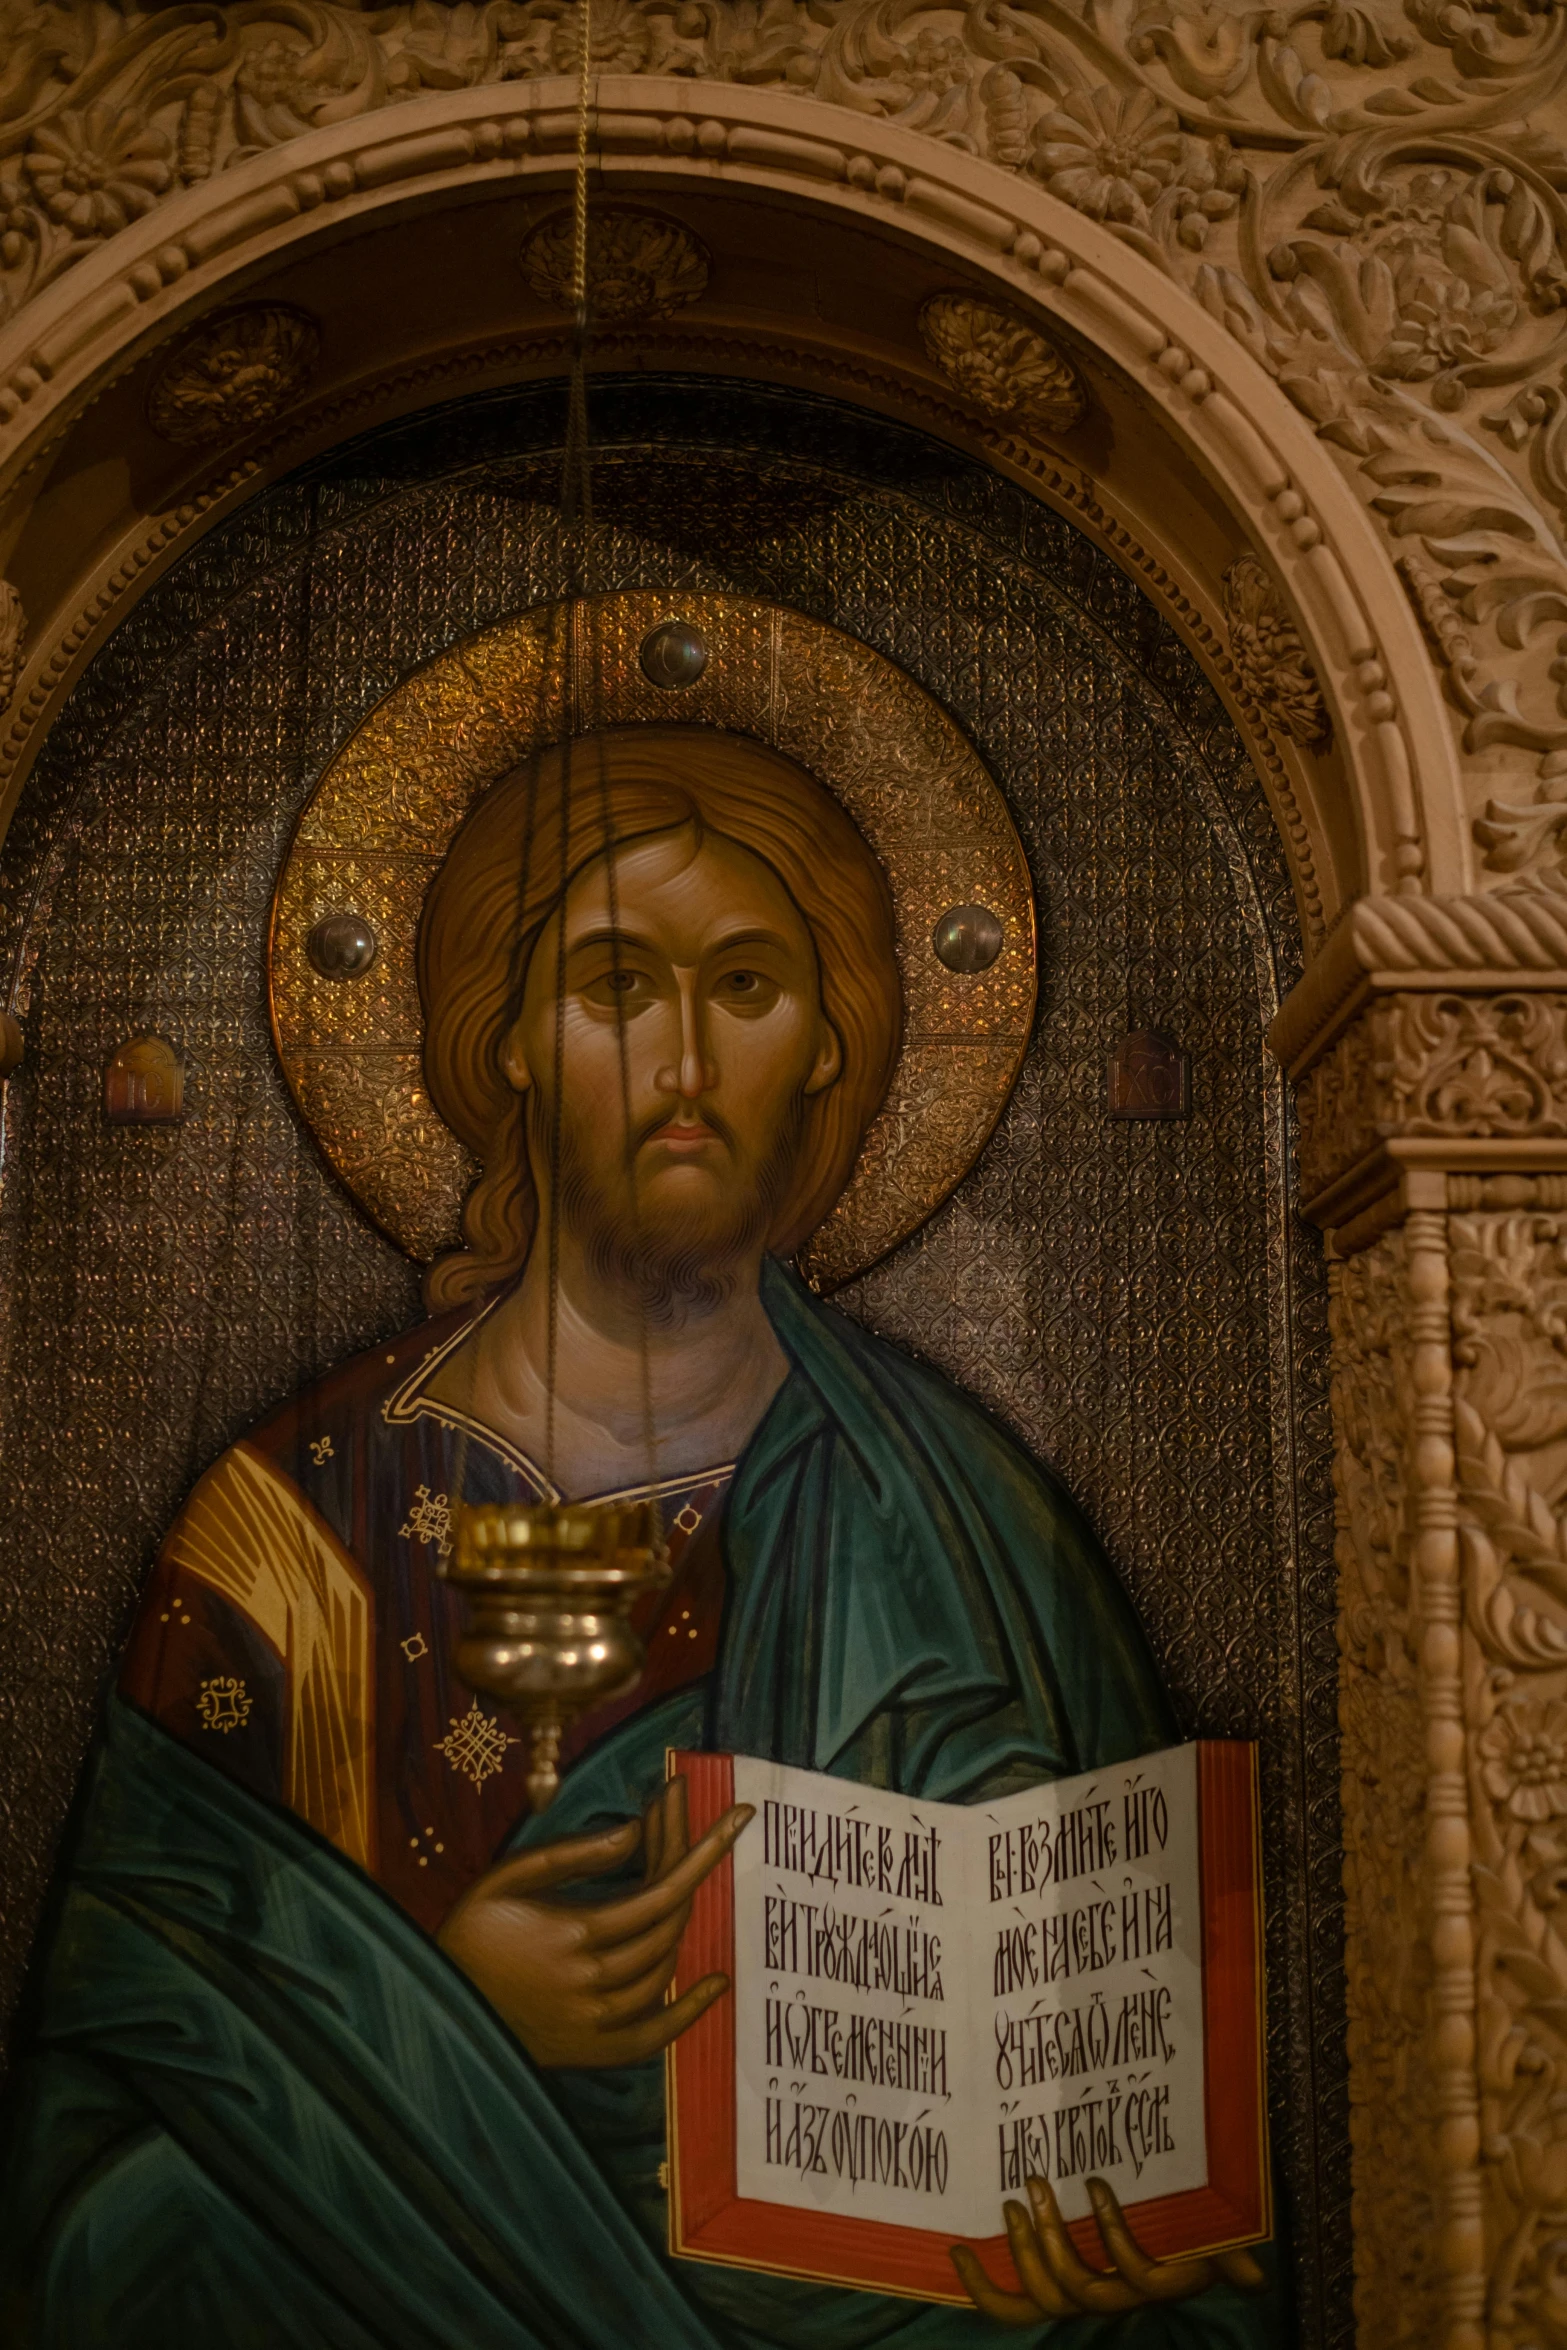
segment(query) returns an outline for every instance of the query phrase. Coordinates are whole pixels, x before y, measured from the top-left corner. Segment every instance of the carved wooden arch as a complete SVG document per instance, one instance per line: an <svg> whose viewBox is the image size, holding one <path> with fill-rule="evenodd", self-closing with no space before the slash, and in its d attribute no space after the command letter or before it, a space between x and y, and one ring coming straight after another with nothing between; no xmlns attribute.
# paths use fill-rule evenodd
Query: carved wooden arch
<svg viewBox="0 0 1567 2350"><path fill-rule="evenodd" d="M627 358L816 382L967 438L1082 522L1164 599L1247 726L1284 832L1316 958L1273 1033L1301 1089L1306 1211L1331 1228L1340 1257L1336 1334L1346 1861L1359 2316L1365 2344L1521 2350L1560 2323L1558 2245L1567 2149L1556 2118L1567 2096L1567 1910L1551 1867L1524 1871L1516 1731L1567 1755L1567 1526L1559 1470L1567 1422L1567 894L1503 842L1478 873L1451 714L1382 532L1310 422L1183 286L1034 183L933 137L788 92L647 75L601 79L596 89L595 168L612 189L776 204L929 256L950 285L1009 303L1046 325L1149 420L1149 462L1186 468L1287 597L1334 720L1330 757L1279 742L1225 672L1213 567L1200 579L1149 502L1132 517L1070 438L985 431L917 350L877 358L782 318L685 316L625 345ZM293 262L510 187L559 195L569 168L575 91L564 79L431 93L286 138L120 227L0 327L0 816L72 682L145 583L252 487L365 425L474 382L560 371L562 336L537 331L345 378L321 404L157 484L138 510L134 480L110 524L70 487L119 461L120 397L149 353L208 310L266 293ZM1473 714L1471 792L1507 779L1485 763L1511 743L1567 767L1550 729L1507 708L1508 677L1484 682L1453 603L1433 596L1427 620ZM1566 790L1553 763L1538 808L1487 810L1485 827L1553 840ZM1443 40L1470 41L1474 12L1444 12ZM13 688L19 592L30 622ZM1359 12L1333 12L1336 40L1354 39ZM1554 385L1518 423L1556 416Z"/></svg>
<svg viewBox="0 0 1567 2350"><path fill-rule="evenodd" d="M1279 581L1325 695L1336 744L1331 760L1288 753L1300 813L1281 827L1298 876L1311 939L1355 893L1458 894L1470 881L1467 832L1454 739L1415 617L1376 529L1326 449L1261 368L1177 283L1047 192L940 142L791 94L647 75L601 79L596 88L595 162L604 182L647 190L759 192L934 253L953 284L1024 308L1112 371L1231 517L1235 554L1255 553ZM12 579L29 527L29 497L88 408L153 347L203 312L238 298L293 256L504 184L558 185L573 141L572 87L562 79L437 94L300 136L163 202L43 291L0 334L0 487ZM113 543L73 546L68 500L48 507L51 604L35 614L0 745L1 789L14 796L48 721L92 650L145 582L214 517L222 495L190 497ZM1257 712L1219 671L1255 741ZM1001 461L1032 470L1002 436Z"/></svg>

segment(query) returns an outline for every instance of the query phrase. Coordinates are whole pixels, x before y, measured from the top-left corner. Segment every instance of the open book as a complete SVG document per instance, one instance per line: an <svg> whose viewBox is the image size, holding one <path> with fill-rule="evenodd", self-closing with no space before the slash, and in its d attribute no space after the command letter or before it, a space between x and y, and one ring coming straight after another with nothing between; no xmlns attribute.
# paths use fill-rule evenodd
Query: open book
<svg viewBox="0 0 1567 2350"><path fill-rule="evenodd" d="M964 2301L948 2247L968 2241L997 2283L1016 2291L1001 2206L1035 2175L1051 2181L1082 2256L1104 2266L1085 2181L1104 2177L1150 2257L1254 2243L1272 2232L1264 2108L1261 1947L1254 1748L1204 1741L974 1807L931 1803L747 1757L672 1752L668 1768L687 1777L693 1840L735 1800L758 1815L697 1894L672 1996L719 1969L735 1986L669 2049L670 2241L675 2254L937 2300Z"/></svg>

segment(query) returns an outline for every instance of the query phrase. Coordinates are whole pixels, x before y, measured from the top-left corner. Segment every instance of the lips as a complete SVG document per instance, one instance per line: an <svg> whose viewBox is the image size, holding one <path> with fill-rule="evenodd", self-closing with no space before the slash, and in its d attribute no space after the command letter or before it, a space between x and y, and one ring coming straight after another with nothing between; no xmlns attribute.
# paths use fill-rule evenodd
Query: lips
<svg viewBox="0 0 1567 2350"><path fill-rule="evenodd" d="M670 1122L657 1128L649 1139L680 1151L692 1151L721 1139L714 1128L702 1123L689 1124Z"/></svg>

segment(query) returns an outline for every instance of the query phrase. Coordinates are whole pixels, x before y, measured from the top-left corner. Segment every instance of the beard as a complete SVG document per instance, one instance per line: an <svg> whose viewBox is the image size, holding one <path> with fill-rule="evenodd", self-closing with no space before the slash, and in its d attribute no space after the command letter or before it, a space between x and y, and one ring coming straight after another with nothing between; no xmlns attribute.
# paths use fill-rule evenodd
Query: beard
<svg viewBox="0 0 1567 2350"><path fill-rule="evenodd" d="M568 1124L559 1136L559 1199L562 1226L580 1243L594 1279L632 1294L648 1324L667 1329L714 1311L733 1294L741 1268L771 1227L795 1169L807 1108L802 1094L795 1102L754 1176L718 1193L706 1207L681 1206L652 1210L634 1196L635 1168L642 1144L669 1120L663 1108L634 1137L629 1159L608 1176L581 1148L578 1133ZM552 1143L548 1118L535 1090L530 1102L530 1137L535 1166L549 1166ZM704 1107L704 1120L734 1152L734 1133L720 1117Z"/></svg>

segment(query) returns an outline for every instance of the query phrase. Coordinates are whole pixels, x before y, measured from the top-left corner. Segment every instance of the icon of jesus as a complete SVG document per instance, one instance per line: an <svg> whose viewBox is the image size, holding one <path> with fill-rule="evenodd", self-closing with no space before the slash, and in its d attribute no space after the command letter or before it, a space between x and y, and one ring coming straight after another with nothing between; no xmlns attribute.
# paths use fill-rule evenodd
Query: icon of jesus
<svg viewBox="0 0 1567 2350"><path fill-rule="evenodd" d="M947 1801L979 1801L1168 1745L1174 1729L1149 1651L1117 1580L1071 1499L970 1398L812 1294L790 1263L841 1195L895 1067L902 1005L887 878L841 805L800 767L749 738L690 727L625 729L541 758L479 799L428 892L418 948L429 1094L480 1162L457 1250L429 1276L431 1320L329 1373L226 1452L199 1482L160 1551L78 1810L16 2072L0 2235L5 2340L57 2349L228 2350L973 2350L1009 2329L1062 2350L1183 2350L1278 2341L1279 2309L1248 2256L1150 2264L1100 2190L1105 2267L1083 2264L1042 2181L1005 2214L1021 2292L958 2256L969 2306L934 2306L667 2256L662 2050L728 1988L718 1976L665 2003L694 1889L746 1825L737 1812L692 1846L667 1748L732 1750ZM461 1502L636 1496L657 1492L674 1573L641 1624L648 1666L635 1692L576 1725L557 1803L527 1818L524 1743L455 1678L456 1597L436 1573Z"/></svg>

